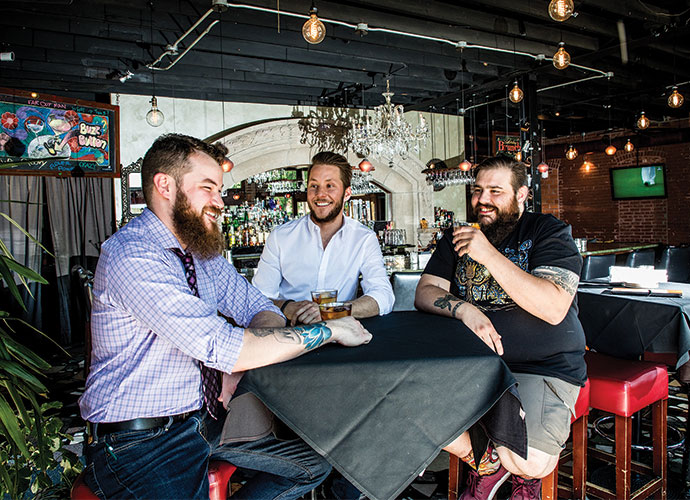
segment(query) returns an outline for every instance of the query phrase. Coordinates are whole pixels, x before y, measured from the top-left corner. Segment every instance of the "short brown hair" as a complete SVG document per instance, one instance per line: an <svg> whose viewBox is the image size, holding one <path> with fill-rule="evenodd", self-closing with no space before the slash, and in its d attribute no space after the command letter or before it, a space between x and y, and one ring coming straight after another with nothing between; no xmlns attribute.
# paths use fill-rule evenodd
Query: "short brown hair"
<svg viewBox="0 0 690 500"><path fill-rule="evenodd" d="M153 188L153 178L158 173L163 173L172 176L179 185L182 176L190 169L188 159L193 153L200 152L208 155L221 165L227 155L228 149L221 143L210 144L190 136L179 134L165 134L156 139L144 157L141 170L142 182L142 187L147 205L150 205Z"/></svg>
<svg viewBox="0 0 690 500"><path fill-rule="evenodd" d="M346 158L340 154L332 152L321 152L313 156L307 174L307 181L309 178L313 167L319 165L331 165L337 167L340 171L340 177L345 188L350 187L351 186L352 168Z"/></svg>
<svg viewBox="0 0 690 500"><path fill-rule="evenodd" d="M511 184L516 195L521 186L528 187L528 177L526 165L522 162L518 161L511 157L504 155L489 157L477 165L474 169L474 176L476 179L482 170L487 170L503 168L510 170L512 174L511 179Z"/></svg>

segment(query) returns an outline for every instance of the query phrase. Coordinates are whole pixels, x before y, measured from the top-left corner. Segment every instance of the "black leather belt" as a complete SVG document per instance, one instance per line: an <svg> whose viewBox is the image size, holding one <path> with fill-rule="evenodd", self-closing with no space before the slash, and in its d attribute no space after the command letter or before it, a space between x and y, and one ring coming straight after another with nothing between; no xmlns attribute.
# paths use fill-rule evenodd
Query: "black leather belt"
<svg viewBox="0 0 690 500"><path fill-rule="evenodd" d="M177 422L182 422L196 412L196 410L166 417L139 418L131 420L107 423L95 423L87 422L87 433L91 439L96 439L103 436L103 435L122 431L136 431L147 430L165 426Z"/></svg>

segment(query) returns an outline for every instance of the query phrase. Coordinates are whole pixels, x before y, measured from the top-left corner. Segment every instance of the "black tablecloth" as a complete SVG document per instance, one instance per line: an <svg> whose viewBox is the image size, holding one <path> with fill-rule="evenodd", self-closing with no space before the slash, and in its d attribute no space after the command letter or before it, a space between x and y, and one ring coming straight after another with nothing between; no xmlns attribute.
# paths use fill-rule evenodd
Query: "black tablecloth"
<svg viewBox="0 0 690 500"><path fill-rule="evenodd" d="M579 288L578 293L579 317L586 335L587 345L597 351L622 358L634 359L646 352L677 353L677 368L689 360L690 344L690 285L678 283L663 283L662 288L683 290L683 297L679 298L626 296L609 294L602 288Z"/></svg>
<svg viewBox="0 0 690 500"><path fill-rule="evenodd" d="M478 421L491 408L485 420L490 422L488 431L492 437L521 455L526 456L526 432L519 414L519 402L512 393L515 381L504 362L457 320L418 312L399 312L362 321L374 337L367 346L348 348L333 344L288 362L251 371L243 379L243 386L254 393L280 418L370 498L383 499L395 497L432 461L441 449Z"/></svg>

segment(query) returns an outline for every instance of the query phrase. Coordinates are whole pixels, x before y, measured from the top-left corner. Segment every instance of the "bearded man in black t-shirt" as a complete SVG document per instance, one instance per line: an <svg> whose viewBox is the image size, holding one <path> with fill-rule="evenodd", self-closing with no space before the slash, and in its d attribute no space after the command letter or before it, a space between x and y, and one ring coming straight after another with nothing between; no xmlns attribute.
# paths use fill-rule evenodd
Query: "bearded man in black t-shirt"
<svg viewBox="0 0 690 500"><path fill-rule="evenodd" d="M461 226L446 230L426 268L416 290L415 304L418 309L458 319L506 361L518 382L518 390L525 414L528 439L528 455L526 460L504 447L489 447L480 461L475 461L468 432L445 448L473 466L462 499L490 499L509 476L513 475L513 498L540 498L541 480L553 470L570 431L570 416L586 376L584 357L585 336L577 316L576 292L582 261L571 235L570 226L550 215L524 212L529 193L526 165L506 157L493 157L476 166L471 202L479 227Z"/></svg>

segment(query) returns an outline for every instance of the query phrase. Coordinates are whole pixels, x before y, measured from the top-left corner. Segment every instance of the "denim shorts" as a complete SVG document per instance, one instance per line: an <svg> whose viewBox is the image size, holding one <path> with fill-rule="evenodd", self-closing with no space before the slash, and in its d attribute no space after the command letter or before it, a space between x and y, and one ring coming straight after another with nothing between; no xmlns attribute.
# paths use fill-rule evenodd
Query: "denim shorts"
<svg viewBox="0 0 690 500"><path fill-rule="evenodd" d="M570 434L571 416L581 388L557 378L533 374L513 373L518 383L518 390L524 411L527 430L528 446L539 450L553 456L561 452Z"/></svg>

